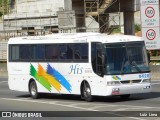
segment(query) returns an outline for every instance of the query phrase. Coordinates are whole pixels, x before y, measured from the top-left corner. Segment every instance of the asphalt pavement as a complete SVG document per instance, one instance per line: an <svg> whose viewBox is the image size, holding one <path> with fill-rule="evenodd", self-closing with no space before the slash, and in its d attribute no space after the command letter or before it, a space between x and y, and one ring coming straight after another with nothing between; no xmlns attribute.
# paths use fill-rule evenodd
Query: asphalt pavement
<svg viewBox="0 0 160 120"><path fill-rule="evenodd" d="M105 119L114 120L112 119L122 120L127 113L129 115L124 119L127 120L149 120L153 119L157 120L160 119L160 85L160 81L152 81L152 92L150 93L144 94L140 94L132 95L130 99L128 100L123 100L119 98L121 97L96 97L95 101L93 102L87 102L80 99L80 96L70 95L45 94L42 94L40 99L32 99L29 94L28 92L21 92L13 91L9 90L8 86L7 79L6 77L0 77L0 111L3 112L12 112L16 111L21 112L18 114L22 115L21 111L26 112L40 112L42 116L36 116L39 118L33 118L39 120L43 119L41 120L56 119L61 120L63 119L68 120L72 119L85 120L107 120ZM16 118L16 114L13 114L12 118L7 118L7 120L10 119L16 119L14 120L21 119L21 118L17 117ZM159 117L154 116L154 117L149 116L149 112L150 114L159 116ZM48 115L53 117L44 117L45 115L47 116ZM28 115L28 113L24 113L24 115ZM23 118L24 119L32 119L30 118ZM46 112L44 114L44 111L48 111ZM147 113L147 117L145 116ZM121 111L119 112L116 111ZM0 120L2 119L1 117Z"/></svg>

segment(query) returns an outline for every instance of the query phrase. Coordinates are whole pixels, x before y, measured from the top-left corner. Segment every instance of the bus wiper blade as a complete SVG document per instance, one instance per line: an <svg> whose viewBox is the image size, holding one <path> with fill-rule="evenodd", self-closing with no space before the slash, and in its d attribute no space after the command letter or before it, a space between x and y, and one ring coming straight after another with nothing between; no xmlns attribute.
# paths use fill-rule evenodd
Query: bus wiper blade
<svg viewBox="0 0 160 120"><path fill-rule="evenodd" d="M120 75L121 73L122 75L124 66L125 61L125 57L124 56L122 63Z"/></svg>

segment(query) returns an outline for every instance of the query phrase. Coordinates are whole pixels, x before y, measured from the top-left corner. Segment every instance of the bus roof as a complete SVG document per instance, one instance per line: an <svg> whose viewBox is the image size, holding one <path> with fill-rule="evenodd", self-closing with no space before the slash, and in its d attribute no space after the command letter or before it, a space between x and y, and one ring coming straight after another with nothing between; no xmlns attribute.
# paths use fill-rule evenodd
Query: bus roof
<svg viewBox="0 0 160 120"><path fill-rule="evenodd" d="M142 38L140 37L128 35L111 35L96 33L57 33L59 34L54 34L43 36L32 36L22 37L10 38L8 42L8 44L37 44L50 43L77 43L92 42L96 42L109 43L124 42L141 41L142 41Z"/></svg>

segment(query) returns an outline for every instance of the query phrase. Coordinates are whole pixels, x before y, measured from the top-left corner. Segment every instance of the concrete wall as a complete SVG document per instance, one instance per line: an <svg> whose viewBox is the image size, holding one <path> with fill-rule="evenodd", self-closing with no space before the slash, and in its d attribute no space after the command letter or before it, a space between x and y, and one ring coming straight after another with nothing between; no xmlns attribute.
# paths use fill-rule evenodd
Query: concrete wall
<svg viewBox="0 0 160 120"><path fill-rule="evenodd" d="M76 18L76 22L77 32L85 32L86 31L85 26L85 14L84 5L84 1L80 0L72 0L72 8L75 12Z"/></svg>
<svg viewBox="0 0 160 120"><path fill-rule="evenodd" d="M99 32L99 23L91 16L87 16L85 21L86 23L86 32Z"/></svg>
<svg viewBox="0 0 160 120"><path fill-rule="evenodd" d="M59 11L63 11L67 13L70 11L72 12L72 0L16 0L14 7L12 7L11 12L9 15L5 15L4 17L4 29L1 26L0 30L1 32L4 30L10 34L11 33L15 33L13 32L14 30L16 34L18 30L18 34L20 31L20 35L25 35L23 36L30 35L29 33L31 31L32 33L33 30L33 35L43 35L40 33L44 32L44 34L47 33L47 34L51 32L55 33L59 31L58 29L59 27L58 13ZM32 28L32 32L31 29L29 32L28 30L28 28ZM68 14L67 18L70 19L68 16L69 16ZM75 22L73 26L75 27ZM70 27L70 25L67 26Z"/></svg>
<svg viewBox="0 0 160 120"><path fill-rule="evenodd" d="M119 4L119 0L115 1L117 0L113 0L112 5L104 11L107 13L118 12L120 9L120 12L133 12L141 10L140 9L140 4L139 0L120 0L120 2ZM119 6L120 5L120 8Z"/></svg>
<svg viewBox="0 0 160 120"><path fill-rule="evenodd" d="M0 42L0 61L6 61L7 57L7 42Z"/></svg>
<svg viewBox="0 0 160 120"><path fill-rule="evenodd" d="M65 9L64 2L66 0L17 0L16 7L17 7L16 10L17 13L32 13L35 12L33 13L41 12L39 13L46 12L58 11L61 6L64 10Z"/></svg>

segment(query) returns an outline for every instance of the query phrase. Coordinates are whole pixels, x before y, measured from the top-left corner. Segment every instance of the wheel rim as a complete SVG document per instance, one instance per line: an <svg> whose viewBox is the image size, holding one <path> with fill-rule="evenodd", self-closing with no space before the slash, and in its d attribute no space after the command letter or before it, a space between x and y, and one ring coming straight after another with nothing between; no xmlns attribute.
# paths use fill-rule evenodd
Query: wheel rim
<svg viewBox="0 0 160 120"><path fill-rule="evenodd" d="M31 87L31 93L34 97L36 94L36 88L33 84Z"/></svg>
<svg viewBox="0 0 160 120"><path fill-rule="evenodd" d="M91 93L91 91L88 85L87 84L84 88L84 95L86 98L90 97Z"/></svg>

